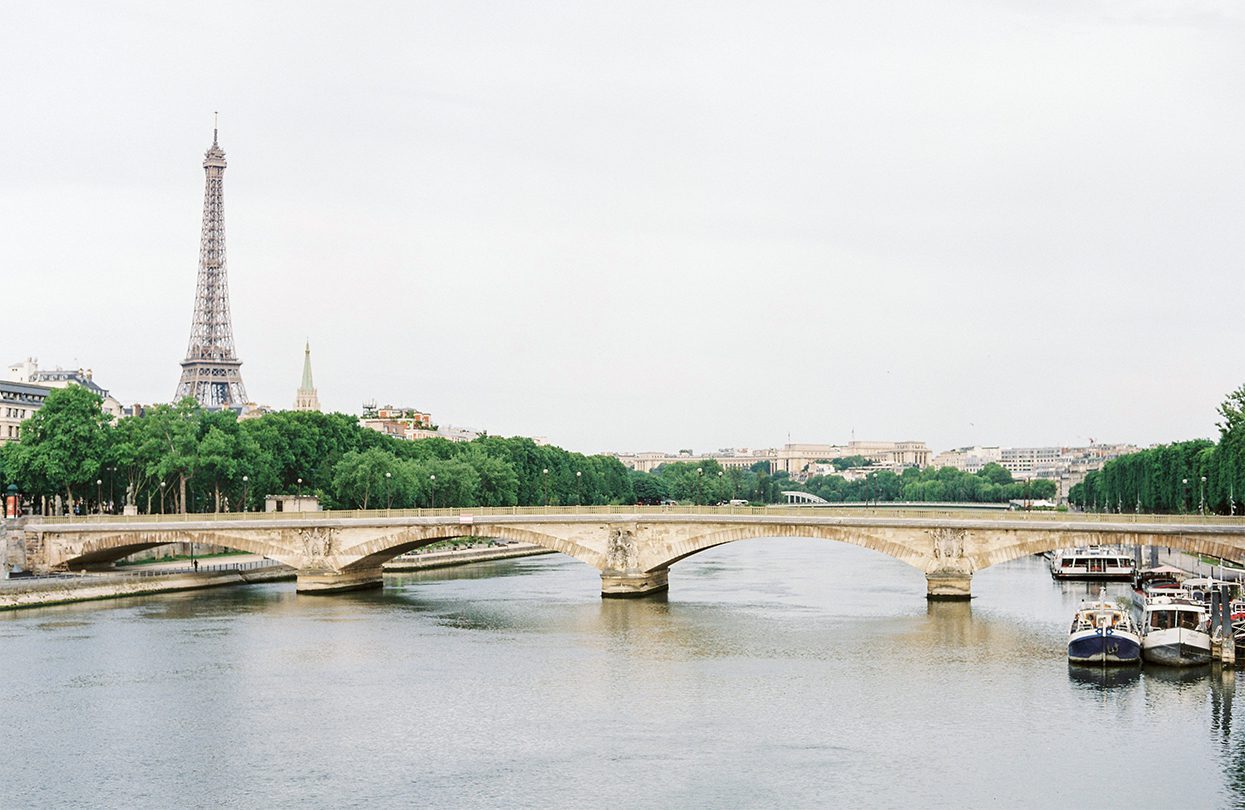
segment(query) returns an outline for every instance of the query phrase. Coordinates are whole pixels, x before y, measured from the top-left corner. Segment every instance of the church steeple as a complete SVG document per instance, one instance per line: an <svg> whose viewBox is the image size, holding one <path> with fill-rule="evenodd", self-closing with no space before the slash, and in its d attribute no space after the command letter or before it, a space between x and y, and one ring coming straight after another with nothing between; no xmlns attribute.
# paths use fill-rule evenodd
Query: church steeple
<svg viewBox="0 0 1245 810"><path fill-rule="evenodd" d="M305 353L301 384L297 392L294 410L299 411L321 411L316 388L314 386L311 366L309 340L305 346Z"/></svg>

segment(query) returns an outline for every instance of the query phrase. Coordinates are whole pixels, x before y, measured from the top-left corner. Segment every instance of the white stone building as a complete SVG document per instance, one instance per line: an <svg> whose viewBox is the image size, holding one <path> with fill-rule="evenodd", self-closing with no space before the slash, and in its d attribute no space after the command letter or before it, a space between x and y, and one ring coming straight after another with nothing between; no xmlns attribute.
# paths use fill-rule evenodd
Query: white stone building
<svg viewBox="0 0 1245 810"><path fill-rule="evenodd" d="M20 423L34 414L42 405L45 398L51 390L75 385L83 387L101 397L101 409L115 421L125 415L126 409L108 391L95 383L91 369L40 369L34 357L8 366L5 373L6 379L0 382L0 443L18 440Z"/></svg>

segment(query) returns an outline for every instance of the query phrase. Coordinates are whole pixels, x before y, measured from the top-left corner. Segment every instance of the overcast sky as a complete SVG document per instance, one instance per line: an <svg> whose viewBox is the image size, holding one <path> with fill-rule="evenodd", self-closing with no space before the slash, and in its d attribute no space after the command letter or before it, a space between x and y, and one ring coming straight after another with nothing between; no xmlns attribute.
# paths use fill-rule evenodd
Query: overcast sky
<svg viewBox="0 0 1245 810"><path fill-rule="evenodd" d="M123 402L171 399L189 338L202 209L203 157L219 109L233 324L249 397L272 406L291 407L308 337L322 405L355 414L364 400L421 407L441 423L547 438L581 451L775 446L789 440L920 439L934 447L1167 441L1215 434L1216 405L1245 379L1245 259L1245 13L1238 2L924 0L856 3L454 2L433 3L6 3L0 11L0 351L4 365L34 355L43 366L86 367Z"/></svg>

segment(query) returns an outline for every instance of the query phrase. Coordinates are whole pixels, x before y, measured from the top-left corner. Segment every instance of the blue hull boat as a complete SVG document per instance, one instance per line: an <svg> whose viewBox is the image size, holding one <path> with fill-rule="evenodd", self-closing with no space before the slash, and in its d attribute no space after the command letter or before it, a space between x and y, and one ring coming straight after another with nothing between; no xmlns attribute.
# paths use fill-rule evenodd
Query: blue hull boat
<svg viewBox="0 0 1245 810"><path fill-rule="evenodd" d="M1141 642L1139 637L1124 631L1113 632L1111 628L1095 628L1085 632L1073 634L1068 643L1068 660L1077 663L1112 664L1138 664L1141 660Z"/></svg>

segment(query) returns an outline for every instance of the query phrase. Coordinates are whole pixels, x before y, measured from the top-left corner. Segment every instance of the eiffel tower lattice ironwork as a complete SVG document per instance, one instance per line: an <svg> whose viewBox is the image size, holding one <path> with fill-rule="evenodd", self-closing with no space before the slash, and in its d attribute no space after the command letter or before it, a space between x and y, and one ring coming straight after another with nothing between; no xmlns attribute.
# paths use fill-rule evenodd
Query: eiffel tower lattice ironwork
<svg viewBox="0 0 1245 810"><path fill-rule="evenodd" d="M223 176L226 166L225 153L217 143L217 131L214 126L213 143L205 154L203 165L206 177L200 252L191 335L175 400L193 396L204 408L240 408L247 400L234 345L229 305L223 210Z"/></svg>

